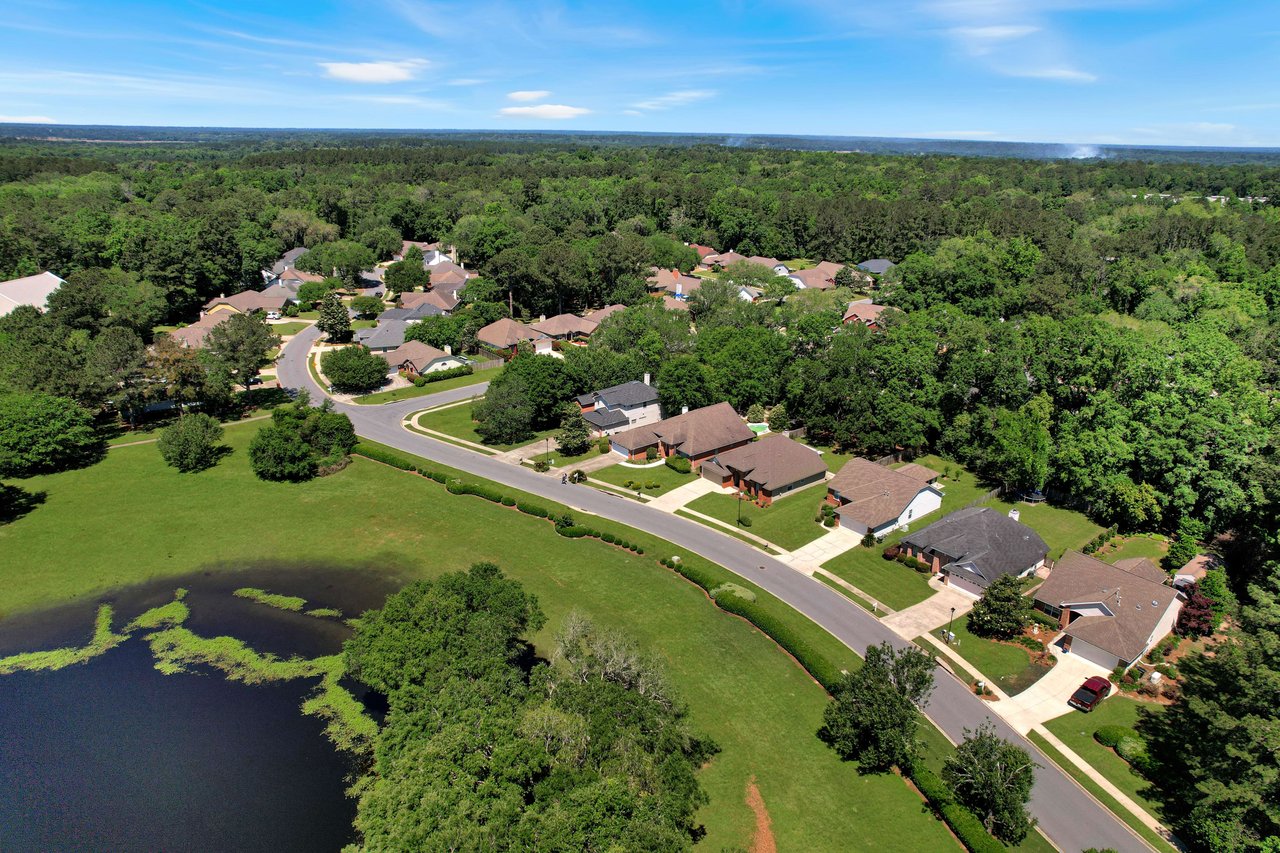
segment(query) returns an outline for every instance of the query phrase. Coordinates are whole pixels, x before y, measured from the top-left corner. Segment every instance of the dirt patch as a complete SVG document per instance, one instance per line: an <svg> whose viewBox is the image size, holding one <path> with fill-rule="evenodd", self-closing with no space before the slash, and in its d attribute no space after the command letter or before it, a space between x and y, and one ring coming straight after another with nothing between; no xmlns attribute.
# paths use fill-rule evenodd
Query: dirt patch
<svg viewBox="0 0 1280 853"><path fill-rule="evenodd" d="M755 816L756 830L750 848L750 853L777 853L777 846L771 828L771 820L762 797L753 776L747 783L745 801Z"/></svg>

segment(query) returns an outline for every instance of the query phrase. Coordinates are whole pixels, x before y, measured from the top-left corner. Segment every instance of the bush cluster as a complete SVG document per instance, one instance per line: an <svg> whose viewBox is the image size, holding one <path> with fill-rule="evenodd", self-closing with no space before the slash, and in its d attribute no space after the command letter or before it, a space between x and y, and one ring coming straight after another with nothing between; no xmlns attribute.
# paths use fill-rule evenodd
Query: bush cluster
<svg viewBox="0 0 1280 853"><path fill-rule="evenodd" d="M690 460L684 457L673 455L665 458L665 465L672 470L680 474L687 474L691 473L692 468Z"/></svg>
<svg viewBox="0 0 1280 853"><path fill-rule="evenodd" d="M898 562L920 573L932 573L933 569L931 564L910 556L901 552L894 558Z"/></svg>
<svg viewBox="0 0 1280 853"><path fill-rule="evenodd" d="M1112 538L1118 534L1118 527L1113 525L1099 534L1082 548L1082 552L1086 554L1093 554L1108 543Z"/></svg>
<svg viewBox="0 0 1280 853"><path fill-rule="evenodd" d="M1051 630L1056 631L1060 628L1059 620L1052 617L1040 610L1033 608L1030 612L1030 619Z"/></svg>
<svg viewBox="0 0 1280 853"><path fill-rule="evenodd" d="M473 371L472 365L463 365L458 367L414 376L411 380L416 387L422 387L428 384L462 376L471 375Z"/></svg>
<svg viewBox="0 0 1280 853"><path fill-rule="evenodd" d="M353 427L347 415L332 411L330 403L312 409L305 398L300 398L296 403L275 408L272 413L272 424L259 430L249 445L249 458L255 474L262 479L276 481L302 481L311 479L319 473L330 473L345 467L345 459L357 442Z"/></svg>
<svg viewBox="0 0 1280 853"><path fill-rule="evenodd" d="M972 811L955 801L951 791L944 781L929 769L917 763L910 775L918 790L950 827L965 848L973 853L1002 853L1007 849L988 833L981 821Z"/></svg>
<svg viewBox="0 0 1280 853"><path fill-rule="evenodd" d="M1108 725L1100 727L1094 732L1093 738L1102 745L1114 749L1119 745L1120 741L1126 738L1135 739L1139 738L1138 733L1131 728L1118 725Z"/></svg>

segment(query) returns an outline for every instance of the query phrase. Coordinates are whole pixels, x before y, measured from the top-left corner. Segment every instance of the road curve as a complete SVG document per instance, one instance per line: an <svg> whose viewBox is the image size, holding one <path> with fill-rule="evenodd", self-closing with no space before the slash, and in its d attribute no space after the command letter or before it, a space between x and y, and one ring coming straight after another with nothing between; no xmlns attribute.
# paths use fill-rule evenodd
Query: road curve
<svg viewBox="0 0 1280 853"><path fill-rule="evenodd" d="M431 406L467 399L482 392L486 383L377 406L335 403L337 409L350 417L358 435L522 491L563 503L580 512L602 516L652 534L713 561L781 599L861 655L869 645L888 641L897 648L910 645L842 594L737 539L700 524L591 487L560 484L560 480L403 429L402 422L407 414ZM1111 848L1124 853L1153 849L1029 742L1000 719L960 681L941 672L925 713L955 742L985 721L990 721L1001 736L1027 749L1039 764L1030 809L1049 839L1064 852ZM306 367L307 352L320 334L314 325L296 335L283 350L276 373L283 387L309 390L315 400L325 396Z"/></svg>

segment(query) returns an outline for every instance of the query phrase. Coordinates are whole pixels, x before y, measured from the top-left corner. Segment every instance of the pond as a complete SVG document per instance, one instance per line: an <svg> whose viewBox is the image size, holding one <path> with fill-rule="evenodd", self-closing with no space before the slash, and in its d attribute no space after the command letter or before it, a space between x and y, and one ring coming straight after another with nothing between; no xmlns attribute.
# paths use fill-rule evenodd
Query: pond
<svg viewBox="0 0 1280 853"><path fill-rule="evenodd" d="M233 682L211 667L197 666L175 675L161 674L142 632L87 662L51 671L18 672L0 676L0 851L135 850L335 851L351 841L355 804L344 794L356 765L325 738L325 721L301 714L300 704L318 683L316 677L252 684ZM272 566L228 575L216 571L130 589L104 599L115 606L117 628L147 609L173 600L174 588L185 585L190 613L184 627L204 637L231 635L261 652L309 657L335 654L351 630L340 620L283 611L231 595L236 587L251 586L308 598L308 607L337 608L350 617L380 604L397 585L394 579L371 572L317 570L300 573ZM96 601L0 621L0 658L16 652L84 644L92 630Z"/></svg>

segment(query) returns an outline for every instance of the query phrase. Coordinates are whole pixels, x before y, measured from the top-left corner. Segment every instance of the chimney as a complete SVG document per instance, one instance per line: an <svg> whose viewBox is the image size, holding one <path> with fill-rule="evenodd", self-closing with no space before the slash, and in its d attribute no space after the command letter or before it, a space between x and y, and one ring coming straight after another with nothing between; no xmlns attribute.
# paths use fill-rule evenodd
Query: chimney
<svg viewBox="0 0 1280 853"><path fill-rule="evenodd" d="M542 323L546 321L546 317L544 313L539 316L539 323Z"/></svg>
<svg viewBox="0 0 1280 853"><path fill-rule="evenodd" d="M648 371L643 374L643 384L647 385L651 385L651 375Z"/></svg>
<svg viewBox="0 0 1280 853"><path fill-rule="evenodd" d="M681 409L681 414L687 414L689 410L689 408L687 405L683 405Z"/></svg>

